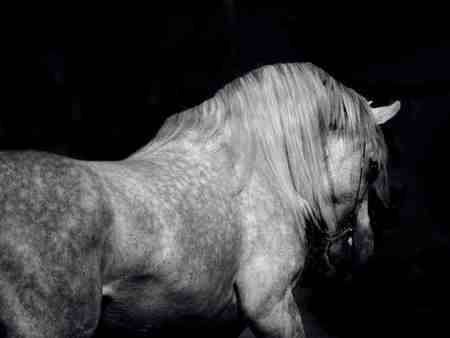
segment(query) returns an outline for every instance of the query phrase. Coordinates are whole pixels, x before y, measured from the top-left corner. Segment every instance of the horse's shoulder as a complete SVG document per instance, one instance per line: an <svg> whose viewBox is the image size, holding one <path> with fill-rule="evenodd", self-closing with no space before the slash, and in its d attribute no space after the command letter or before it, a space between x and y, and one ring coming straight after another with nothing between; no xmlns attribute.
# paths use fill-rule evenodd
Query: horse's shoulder
<svg viewBox="0 0 450 338"><path fill-rule="evenodd" d="M259 177L255 177L243 193L242 196L243 201L241 210L243 222L245 246L247 254L245 259L252 268L261 268L265 266L270 266L275 269L279 270L277 273L295 274L303 266L305 254L305 244L302 239L304 236L302 228L296 222L294 216L277 198L277 196L264 181Z"/></svg>

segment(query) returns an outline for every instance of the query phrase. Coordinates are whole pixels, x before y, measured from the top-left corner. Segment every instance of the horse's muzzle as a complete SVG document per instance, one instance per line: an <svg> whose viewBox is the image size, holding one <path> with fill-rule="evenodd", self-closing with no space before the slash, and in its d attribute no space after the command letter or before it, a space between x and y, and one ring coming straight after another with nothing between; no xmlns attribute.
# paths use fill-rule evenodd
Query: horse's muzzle
<svg viewBox="0 0 450 338"><path fill-rule="evenodd" d="M370 229L360 229L356 228L349 233L335 240L329 242L329 244L325 254L329 263L334 271L339 275L344 275L351 274L362 267L366 265L371 256L373 255L374 249L373 235Z"/></svg>

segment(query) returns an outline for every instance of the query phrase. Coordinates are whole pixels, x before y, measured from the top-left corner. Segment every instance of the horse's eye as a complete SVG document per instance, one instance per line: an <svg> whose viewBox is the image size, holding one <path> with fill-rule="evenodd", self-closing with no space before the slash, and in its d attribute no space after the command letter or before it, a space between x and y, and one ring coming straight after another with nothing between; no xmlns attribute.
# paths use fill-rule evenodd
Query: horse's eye
<svg viewBox="0 0 450 338"><path fill-rule="evenodd" d="M369 183L373 183L377 178L379 174L379 165L377 161L371 160L370 159L367 174L367 179Z"/></svg>

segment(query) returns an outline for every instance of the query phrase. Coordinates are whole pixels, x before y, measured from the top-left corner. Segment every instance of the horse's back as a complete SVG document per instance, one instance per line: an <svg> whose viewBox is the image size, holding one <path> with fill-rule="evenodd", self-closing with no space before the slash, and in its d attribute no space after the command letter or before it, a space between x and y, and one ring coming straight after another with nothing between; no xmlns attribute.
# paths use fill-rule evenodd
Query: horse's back
<svg viewBox="0 0 450 338"><path fill-rule="evenodd" d="M100 228L107 221L100 188L95 175L75 161L62 157L45 153L33 152L6 152L0 154L0 336L5 337L89 337L95 328L99 316L101 295L101 258L102 232Z"/></svg>

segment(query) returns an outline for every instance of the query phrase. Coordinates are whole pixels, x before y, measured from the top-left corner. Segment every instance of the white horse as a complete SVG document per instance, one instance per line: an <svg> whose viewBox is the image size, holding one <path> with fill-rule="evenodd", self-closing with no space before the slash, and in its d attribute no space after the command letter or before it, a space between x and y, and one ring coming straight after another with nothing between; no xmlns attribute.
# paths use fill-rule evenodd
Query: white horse
<svg viewBox="0 0 450 338"><path fill-rule="evenodd" d="M233 81L204 103L169 118L154 139L145 147L123 160L115 162L82 161L40 152L4 152L0 156L0 337L144 337L192 333L211 336L238 336L247 325L257 337L304 337L301 314L291 293L304 268L305 260L315 247L307 235L307 229L316 229L327 244L320 256L331 269L332 246L340 239L353 245L354 257L363 263L372 252L373 242L368 211L368 186L373 185L380 197L386 199L386 147L379 126L399 111L400 103L373 109L365 99L312 64L279 64L263 67Z"/></svg>

